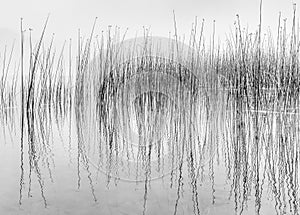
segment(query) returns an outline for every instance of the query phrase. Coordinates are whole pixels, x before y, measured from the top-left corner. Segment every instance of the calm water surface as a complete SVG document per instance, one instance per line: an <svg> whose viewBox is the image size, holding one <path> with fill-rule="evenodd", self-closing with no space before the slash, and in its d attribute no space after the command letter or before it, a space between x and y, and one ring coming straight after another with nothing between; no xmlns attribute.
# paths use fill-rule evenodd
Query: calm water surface
<svg viewBox="0 0 300 215"><path fill-rule="evenodd" d="M0 214L169 214L299 214L299 111L299 97L289 102L274 101L272 92L266 93L258 106L242 98L236 90L228 90L220 85L210 88L195 88L178 82L175 76L150 73L140 73L132 79L121 83L116 89L110 86L109 79L94 92L89 84L78 85L72 99L58 95L46 105L30 100L31 109L25 109L22 127L22 113L20 105L9 105L5 103L1 104L0 165ZM47 97L42 93L39 98ZM80 86L86 90L80 92Z"/></svg>

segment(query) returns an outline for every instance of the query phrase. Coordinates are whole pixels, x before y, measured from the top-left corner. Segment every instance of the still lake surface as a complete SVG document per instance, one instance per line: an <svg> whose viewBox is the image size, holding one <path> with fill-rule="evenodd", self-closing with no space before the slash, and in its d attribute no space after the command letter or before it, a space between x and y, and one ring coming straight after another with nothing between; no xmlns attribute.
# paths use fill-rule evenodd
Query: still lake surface
<svg viewBox="0 0 300 215"><path fill-rule="evenodd" d="M64 108L59 105L49 108L36 107L33 132L25 122L23 139L21 144L21 112L19 106L11 108L2 108L1 119L0 170L1 168L0 214L299 214L299 113L295 106L287 112L281 112L279 107L268 110L270 104L265 103L265 109L257 111L242 105L228 90L206 91L191 102L180 96L183 102L178 103L166 93L148 91L135 96L127 88L127 92L117 97L118 99L126 97L129 103L116 102L108 121L104 122L94 99L87 99L83 105L70 105ZM170 114L170 110L177 111L177 114Z"/></svg>
<svg viewBox="0 0 300 215"><path fill-rule="evenodd" d="M113 62L101 60L91 63L91 73L78 69L74 86L62 77L65 71L61 68L53 72L46 60L44 64L49 66L49 74L42 64L39 75L33 74L25 83L23 109L21 104L22 98L21 93L15 94L6 89L2 93L0 108L0 183L0 214L181 214L229 214L299 214L299 159L300 153L299 94L287 93L288 90L255 88L255 83L246 90L238 87L234 88L234 82L242 81L241 77L232 77L233 83L229 87L213 72L208 74L207 80L188 74L188 70L172 59L166 60L170 56L158 57L147 57L120 64L117 58L115 63L113 50L110 57Z"/></svg>

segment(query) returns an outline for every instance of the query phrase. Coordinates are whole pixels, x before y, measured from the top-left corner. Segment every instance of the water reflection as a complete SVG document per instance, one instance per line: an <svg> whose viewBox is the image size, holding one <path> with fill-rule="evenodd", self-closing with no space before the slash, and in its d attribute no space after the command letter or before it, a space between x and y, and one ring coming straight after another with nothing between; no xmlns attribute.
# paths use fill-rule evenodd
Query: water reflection
<svg viewBox="0 0 300 215"><path fill-rule="evenodd" d="M252 92L248 94L240 88L228 89L218 78L208 84L194 75L187 67L168 58L145 55L107 69L99 84L95 79L100 78L98 73L78 72L75 89L58 74L58 83L54 91L55 98L51 98L50 88L40 92L35 86L25 95L26 101L22 115L20 109L13 109L13 102L3 103L0 116L3 136L7 139L8 133L13 143L21 139L20 156L20 204L39 189L45 208L49 206L47 195L47 188L51 183L55 183L57 146L62 145L69 166L76 165L77 189L88 189L94 202L106 201L98 187L104 187L109 190L119 189L123 186L130 187L131 199L139 198L139 202L129 209L140 207L142 214L150 214L153 207L153 193L158 192L167 199L162 203L170 214L218 214L223 210L240 214L268 214L270 209L265 204L273 204L274 212L278 214L299 214L299 208L299 98L295 95L290 95L286 101L282 103L281 96L271 91ZM51 83L49 77L43 76L38 80L47 85ZM20 114L24 117L19 124ZM142 187L142 193L135 190ZM21 137L14 135L20 131Z"/></svg>

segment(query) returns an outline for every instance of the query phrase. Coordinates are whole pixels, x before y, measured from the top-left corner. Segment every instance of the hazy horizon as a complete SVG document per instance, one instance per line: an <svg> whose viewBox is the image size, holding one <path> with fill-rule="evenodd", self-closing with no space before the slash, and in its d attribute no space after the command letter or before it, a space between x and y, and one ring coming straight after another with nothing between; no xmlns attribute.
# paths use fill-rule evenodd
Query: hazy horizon
<svg viewBox="0 0 300 215"><path fill-rule="evenodd" d="M239 0L219 1L215 0L211 1L202 0L198 1L193 0L183 1L144 1L133 0L127 1L97 1L93 0L85 1L74 1L68 0L62 2L58 0L48 1L42 1L34 0L24 1L12 0L4 3L3 10L0 15L0 45L13 43L12 35L19 41L20 22L21 16L24 21L24 29L33 29L33 37L38 38L43 27L48 14L51 14L47 28L46 35L50 37L54 33L57 41L63 41L71 38L76 39L79 28L84 36L90 34L95 17L98 17L95 34L100 34L102 30L105 31L109 25L120 27L121 32L125 32L128 27L127 38L143 35L143 27L149 28L153 35L167 37L169 33L174 34L173 10L175 11L178 34L188 36L196 17L198 21L198 29L200 29L202 20L205 19L205 26L204 31L207 36L211 35L213 26L213 21L215 20L216 36L223 39L225 35L230 33L236 19L236 14L239 14L242 27L247 27L251 33L256 29L259 23L259 10L260 0L252 1ZM300 0L288 1L281 0L274 2L270 0L264 0L262 10L263 30L271 29L272 34L276 34L276 28L278 24L279 11L282 18L286 18L288 26L290 26L293 13L293 3L297 3L297 10ZM298 21L298 10L296 15ZM11 39L11 41L3 41Z"/></svg>

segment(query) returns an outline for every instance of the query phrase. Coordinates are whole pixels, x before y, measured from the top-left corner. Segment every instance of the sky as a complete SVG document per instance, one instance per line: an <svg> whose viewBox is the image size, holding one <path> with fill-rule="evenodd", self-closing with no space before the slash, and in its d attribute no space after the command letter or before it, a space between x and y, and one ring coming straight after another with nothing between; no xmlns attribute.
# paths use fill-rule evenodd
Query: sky
<svg viewBox="0 0 300 215"><path fill-rule="evenodd" d="M25 29L32 28L34 37L38 38L48 14L50 14L50 17L46 33L50 38L53 32L57 41L62 41L71 38L76 39L78 30L81 29L82 35L88 36L93 24L95 17L97 17L96 34L100 34L102 30L106 31L109 25L115 26L118 25L123 33L128 28L127 38L143 35L143 26L150 28L152 35L168 37L169 32L174 33L173 10L175 11L178 35L189 35L192 25L196 16L199 24L205 18L205 31L208 35L212 33L213 20L216 20L216 35L221 38L230 32L230 28L233 28L233 24L236 19L236 14L239 14L242 26L248 26L250 31L256 29L259 23L259 10L260 0L150 0L43 0L1 0L0 17L0 46L6 43L11 43L13 37L19 40L20 18L23 17ZM274 33L278 20L279 12L291 22L293 12L293 3L299 4L297 7L299 11L300 0L263 0L262 16L264 29L270 26Z"/></svg>

